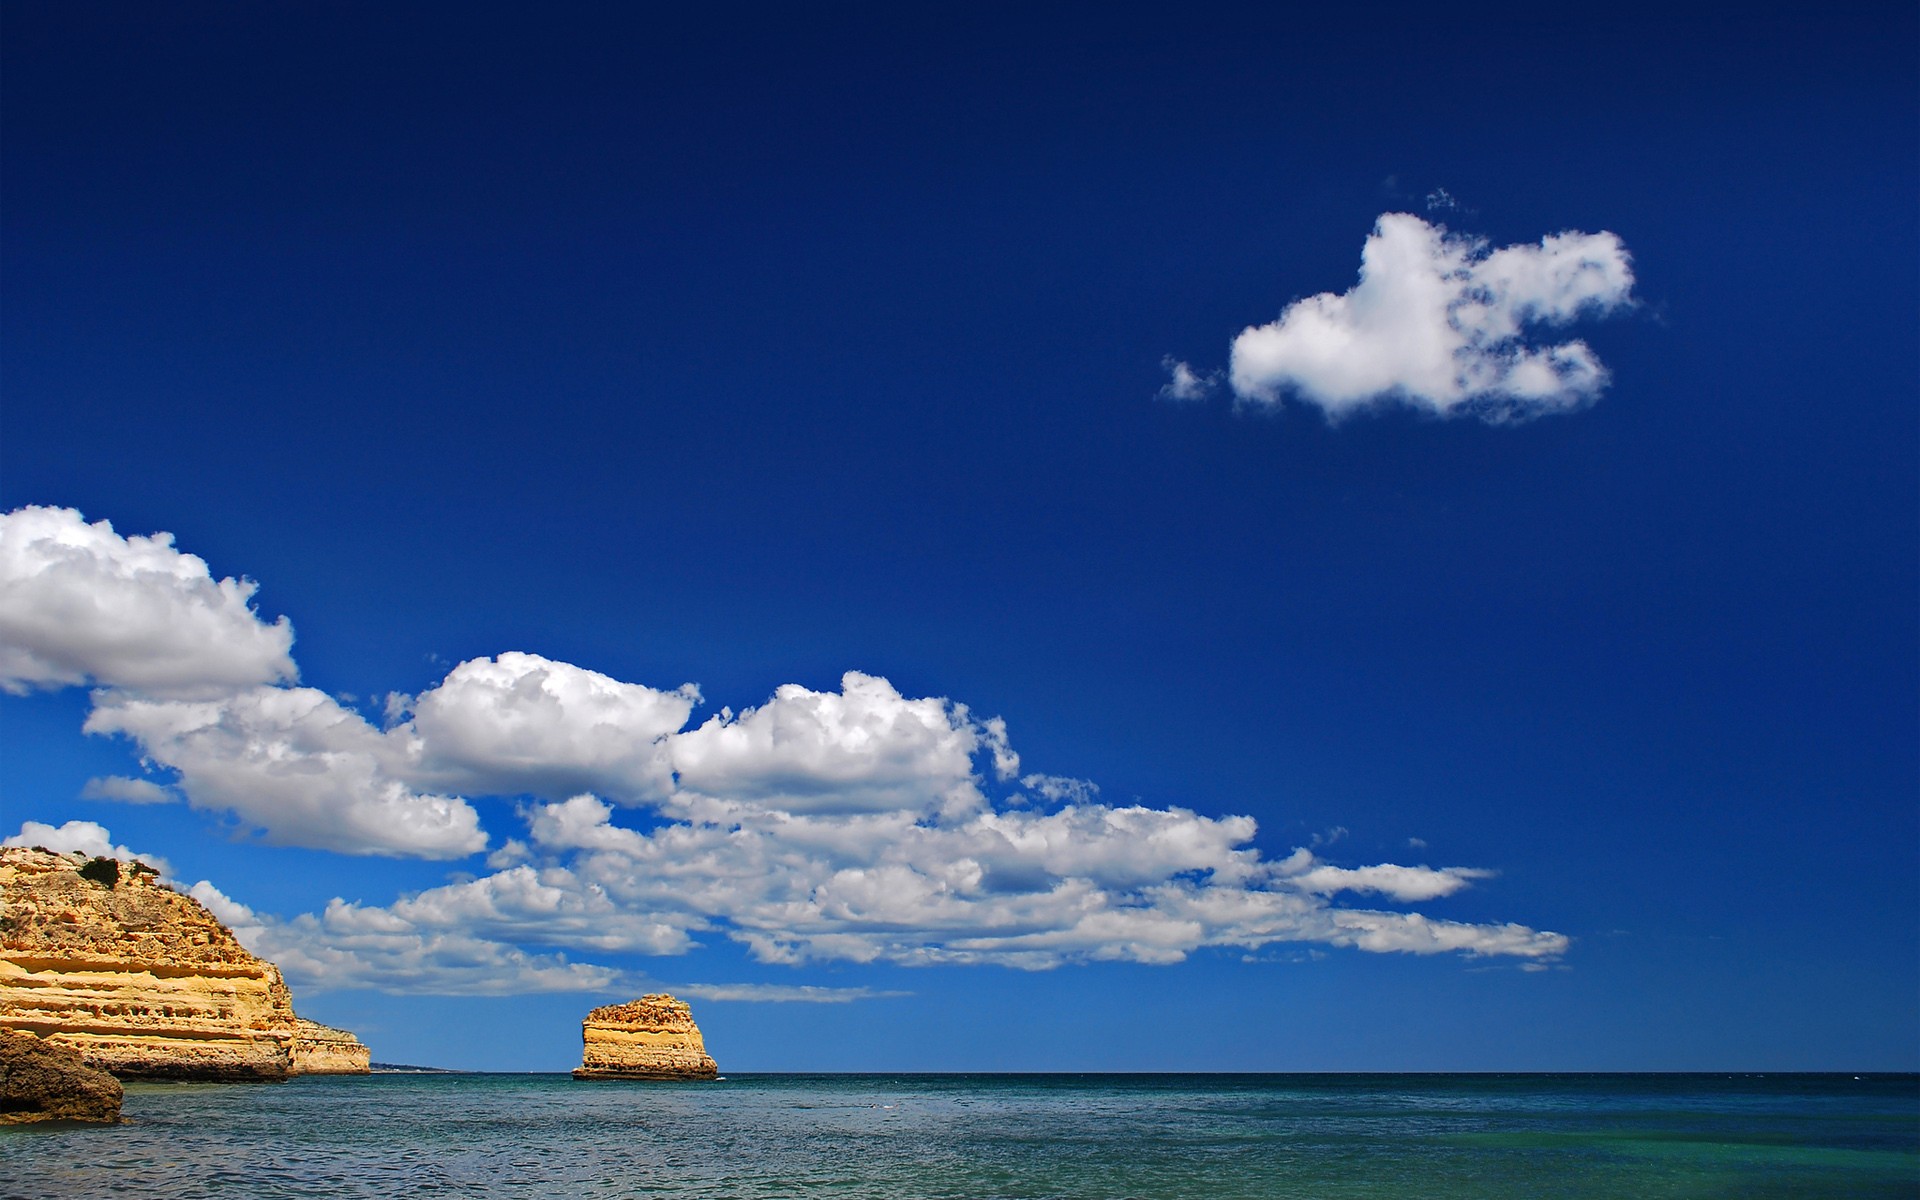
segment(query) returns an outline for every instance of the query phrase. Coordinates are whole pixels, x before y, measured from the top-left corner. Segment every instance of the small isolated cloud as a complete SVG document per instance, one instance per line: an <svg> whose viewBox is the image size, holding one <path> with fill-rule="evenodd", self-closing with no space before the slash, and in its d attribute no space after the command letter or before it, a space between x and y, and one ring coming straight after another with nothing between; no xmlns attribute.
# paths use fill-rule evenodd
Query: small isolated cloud
<svg viewBox="0 0 1920 1200"><path fill-rule="evenodd" d="M867 999L905 997L913 994L906 991L872 989L865 987L833 987L809 985L786 985L754 983L714 984L691 983L670 985L673 994L711 1001L774 1003L846 1003Z"/></svg>
<svg viewBox="0 0 1920 1200"><path fill-rule="evenodd" d="M176 802L180 797L167 788L148 780L121 776L106 776L87 779L80 792L80 799L107 801L130 804L157 804Z"/></svg>
<svg viewBox="0 0 1920 1200"><path fill-rule="evenodd" d="M1394 864L1381 864L1356 868L1342 868L1319 862L1308 850L1300 849L1277 865L1278 870L1293 885L1317 895L1329 895L1344 891L1377 893L1405 902L1417 902L1448 896L1470 885L1471 881L1492 877L1493 872L1482 869L1454 867L1436 869L1423 866L1411 867Z"/></svg>
<svg viewBox="0 0 1920 1200"><path fill-rule="evenodd" d="M26 820L18 833L0 841L0 847L38 847L64 854L81 853L93 857L114 858L124 862L141 861L154 868L163 876L171 874L167 861L154 855L139 854L122 845L115 845L108 830L96 822L80 820L70 820L57 827L43 822Z"/></svg>
<svg viewBox="0 0 1920 1200"><path fill-rule="evenodd" d="M1425 197L1425 205L1431 211L1460 210L1464 207L1445 187L1437 187Z"/></svg>
<svg viewBox="0 0 1920 1200"><path fill-rule="evenodd" d="M1218 371L1202 373L1195 371L1189 363L1167 356L1162 359L1162 366L1168 373L1169 379L1157 393L1160 399L1176 402L1188 402L1202 400L1215 389L1221 377Z"/></svg>
<svg viewBox="0 0 1920 1200"><path fill-rule="evenodd" d="M1039 774L1029 774L1020 780L1021 786L1050 802L1086 803L1097 797L1100 791L1098 784L1088 780L1062 776Z"/></svg>
<svg viewBox="0 0 1920 1200"><path fill-rule="evenodd" d="M174 549L171 534L121 537L106 520L90 524L74 509L30 506L0 516L0 689L12 693L90 683L156 695L205 696L233 688L293 679L296 673L290 652L294 631L285 617L268 624L252 609L253 581L213 578L204 559Z"/></svg>
<svg viewBox="0 0 1920 1200"><path fill-rule="evenodd" d="M1382 214L1364 245L1359 282L1345 294L1321 293L1290 304L1276 321L1245 329L1232 342L1229 382L1241 404L1278 408L1289 397L1314 405L1333 421L1374 405L1398 403L1442 416L1472 414L1495 424L1577 409L1599 395L1609 376L1596 355L1581 339L1536 345L1525 337L1529 326L1561 327L1581 315L1609 313L1629 304L1634 280L1627 250L1615 234L1566 232L1498 250L1407 213Z"/></svg>
<svg viewBox="0 0 1920 1200"><path fill-rule="evenodd" d="M1303 950L1280 951L1241 955L1240 961L1247 964L1262 963L1280 963L1297 964L1324 961L1328 956L1326 951L1315 949Z"/></svg>

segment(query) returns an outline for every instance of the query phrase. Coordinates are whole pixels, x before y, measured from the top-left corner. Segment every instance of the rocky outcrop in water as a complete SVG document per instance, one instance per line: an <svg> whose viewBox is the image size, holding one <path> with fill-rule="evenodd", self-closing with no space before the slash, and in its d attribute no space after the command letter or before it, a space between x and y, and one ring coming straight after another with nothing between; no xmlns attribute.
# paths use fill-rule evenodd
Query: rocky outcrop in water
<svg viewBox="0 0 1920 1200"><path fill-rule="evenodd" d="M703 1039L687 1004L667 994L649 994L630 1002L593 1009L583 1023L583 1064L572 1072L575 1080L637 1079L650 1080L700 1080L716 1078L717 1066L706 1050Z"/></svg>
<svg viewBox="0 0 1920 1200"><path fill-rule="evenodd" d="M111 1075L86 1065L76 1051L14 1030L0 1029L0 1124L18 1124L50 1120L68 1120L111 1123L118 1121L123 1095L121 1083Z"/></svg>
<svg viewBox="0 0 1920 1200"><path fill-rule="evenodd" d="M146 864L61 854L35 848L0 848L0 1025L78 1051L87 1064L123 1077L237 1081L280 1080L305 1069L366 1071L366 1051L360 1047L357 1066L348 1067L350 1034L317 1025L305 1036L278 968L254 956L200 903L163 885Z"/></svg>

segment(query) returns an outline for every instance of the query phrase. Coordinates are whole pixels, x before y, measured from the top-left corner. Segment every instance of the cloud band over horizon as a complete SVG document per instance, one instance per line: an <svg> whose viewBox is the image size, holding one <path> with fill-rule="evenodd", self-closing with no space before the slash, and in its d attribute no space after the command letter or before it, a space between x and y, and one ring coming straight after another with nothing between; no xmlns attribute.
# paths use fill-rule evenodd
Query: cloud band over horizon
<svg viewBox="0 0 1920 1200"><path fill-rule="evenodd" d="M70 509L31 508L0 517L0 685L11 691L95 684L86 732L127 737L148 763L175 773L166 783L117 777L90 786L93 798L152 803L180 794L192 808L233 815L268 842L339 852L456 861L488 850L487 870L377 906L342 900L289 919L257 914L204 880L194 890L294 977L406 991L599 990L619 974L571 954L684 955L709 934L735 940L760 962L994 963L1033 970L1102 959L1168 964L1209 946L1250 950L1288 941L1421 954L1448 952L1551 960L1567 950L1566 937L1516 924L1457 923L1414 912L1340 906L1338 897L1365 894L1404 904L1439 900L1491 875L1481 868L1329 864L1302 848L1279 860L1262 855L1252 817L1102 802L1089 780L1021 772L1005 723L945 697L905 697L883 677L848 670L833 692L785 683L765 703L688 726L702 693L694 683L659 690L523 651L464 661L420 695L391 697L379 726L336 698L296 683L287 618L269 624L251 608L252 584L219 579L164 535L128 539ZM518 835L495 844L469 796L520 798ZM76 578L98 586L111 610L70 625ZM86 846L112 846L104 827L69 822ZM211 668L198 678L187 668L204 648ZM238 663L216 643L254 648Z"/></svg>

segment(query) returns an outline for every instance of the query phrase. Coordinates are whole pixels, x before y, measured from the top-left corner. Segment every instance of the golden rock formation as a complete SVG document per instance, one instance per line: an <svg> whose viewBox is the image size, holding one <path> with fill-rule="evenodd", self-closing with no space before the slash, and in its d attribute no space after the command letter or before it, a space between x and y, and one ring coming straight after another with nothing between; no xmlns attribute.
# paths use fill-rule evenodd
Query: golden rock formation
<svg viewBox="0 0 1920 1200"><path fill-rule="evenodd" d="M583 1022L583 1064L572 1072L578 1080L638 1079L669 1080L714 1079L718 1073L715 1062L706 1052L704 1041L687 1004L667 994L648 994L632 1002L595 1008Z"/></svg>
<svg viewBox="0 0 1920 1200"><path fill-rule="evenodd" d="M301 1026L278 968L252 955L202 904L163 885L149 866L27 848L0 848L0 1025L76 1049L87 1063L126 1079L281 1080L295 1072ZM346 1059L335 1038L308 1038L313 1063L339 1063ZM356 1071L367 1070L362 1049Z"/></svg>
<svg viewBox="0 0 1920 1200"><path fill-rule="evenodd" d="M301 1018L297 1018L291 1050L290 1072L297 1075L326 1074L370 1074L370 1052L352 1033Z"/></svg>

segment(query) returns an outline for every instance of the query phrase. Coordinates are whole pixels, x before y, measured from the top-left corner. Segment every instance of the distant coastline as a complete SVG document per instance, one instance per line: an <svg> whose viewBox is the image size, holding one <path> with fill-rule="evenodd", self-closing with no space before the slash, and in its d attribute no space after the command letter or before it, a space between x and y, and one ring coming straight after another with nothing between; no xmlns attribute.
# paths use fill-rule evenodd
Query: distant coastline
<svg viewBox="0 0 1920 1200"><path fill-rule="evenodd" d="M470 1073L462 1070L396 1063L373 1062L368 1065L371 1074L463 1074Z"/></svg>

